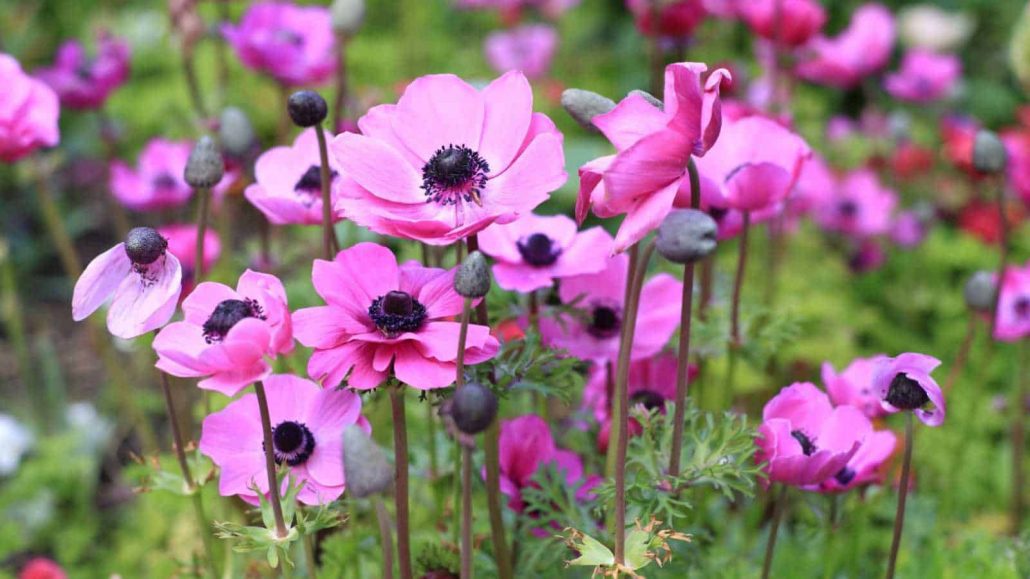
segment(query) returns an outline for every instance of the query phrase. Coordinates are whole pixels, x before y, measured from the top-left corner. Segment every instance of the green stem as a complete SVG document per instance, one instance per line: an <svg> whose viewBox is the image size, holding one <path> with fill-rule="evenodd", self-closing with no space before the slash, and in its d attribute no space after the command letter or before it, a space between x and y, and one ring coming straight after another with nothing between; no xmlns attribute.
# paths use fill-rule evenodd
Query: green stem
<svg viewBox="0 0 1030 579"><path fill-rule="evenodd" d="M208 207L211 193L209 188L204 187L196 189L196 193L198 197L198 204L196 220L197 226L197 233L195 249L194 278L194 284L198 285L203 281L205 273L204 268L204 260L205 240L208 223Z"/></svg>
<svg viewBox="0 0 1030 579"><path fill-rule="evenodd" d="M1008 224L1006 219L1004 187L994 183L994 187L996 194L996 204L999 216L999 237L998 241L999 255L999 260L996 278L996 289L991 310L991 318L989 336L993 339L997 322L998 314L998 308L1005 271L1007 265L1009 249L1008 236Z"/></svg>
<svg viewBox="0 0 1030 579"><path fill-rule="evenodd" d="M460 553L461 575L462 579L469 579L473 576L472 507L472 461L471 450L467 445L462 445L461 460L461 528ZM463 301L463 308L459 332L458 347L456 355L456 391L465 387L464 372L464 362L469 322L471 314L472 300L466 297Z"/></svg>
<svg viewBox="0 0 1030 579"><path fill-rule="evenodd" d="M748 249L748 235L750 227L750 212L745 211L743 214L743 226L739 243L738 261L734 284L731 311L731 346L738 348L741 344L740 325L739 320L740 300L742 288L743 280L745 273Z"/></svg>
<svg viewBox="0 0 1030 579"><path fill-rule="evenodd" d="M771 569L778 532L786 505L787 489L786 485L781 484L779 491L774 501L774 512L766 548L761 579L768 579Z"/></svg>
<svg viewBox="0 0 1030 579"><path fill-rule="evenodd" d="M4 236L0 235L0 315L3 319L6 332L14 351L21 382L32 405L38 426L42 432L50 432L54 429L52 403L48 400L44 389L36 387L35 372L25 326L22 306L18 295L17 278L14 261L9 252L9 246Z"/></svg>
<svg viewBox="0 0 1030 579"><path fill-rule="evenodd" d="M306 563L306 571L309 579L317 579L317 566L313 539L311 534L305 533L302 540L304 547Z"/></svg>
<svg viewBox="0 0 1030 579"><path fill-rule="evenodd" d="M895 518L892 541L886 577L890 579L894 578L897 558L899 550L904 522L906 501L908 492L912 453L913 449L913 429L913 412L906 410L905 441L905 446L901 477L899 484L899 493Z"/></svg>
<svg viewBox="0 0 1030 579"><path fill-rule="evenodd" d="M207 110L204 103L196 71L194 55L192 49L188 50L184 50L181 58L184 77L186 82L191 104L198 120L204 120L207 116Z"/></svg>
<svg viewBox="0 0 1030 579"><path fill-rule="evenodd" d="M333 214L332 200L330 189L331 181L326 139L324 129L320 123L315 128L318 142L320 158L320 171L323 223L323 248L325 260L332 260L336 249L339 245L334 231L332 218Z"/></svg>
<svg viewBox="0 0 1030 579"><path fill-rule="evenodd" d="M492 538L497 566L499 579L510 579L514 578L513 560L507 544L503 522L500 483L499 435L500 431L499 420L494 420L485 433L484 442L487 483L487 498Z"/></svg>
<svg viewBox="0 0 1030 579"><path fill-rule="evenodd" d="M275 530L277 537L282 538L286 537L288 533L283 514L280 493L280 488L276 472L276 466L274 460L274 444L269 409L264 387L261 382L256 382L254 386L259 408L260 417L262 425L266 472L269 485L269 499L272 506L276 529Z"/></svg>
<svg viewBox="0 0 1030 579"><path fill-rule="evenodd" d="M632 294L633 282L639 259L639 246L635 244L628 249L629 260L623 299L623 310L627 311ZM620 421L619 414L619 408L616 395L617 391L615 386L616 382L615 373L610 371L609 376L611 387L607 401L609 409L610 422L613 426ZM610 436L606 453L605 472L605 478L614 478L616 468L616 449ZM623 336L626 327L624 318L620 338L620 356ZM608 365L611 366L611 360Z"/></svg>
<svg viewBox="0 0 1030 579"><path fill-rule="evenodd" d="M406 420L403 385L397 384L388 386L393 421L395 460L395 502L399 566L402 579L413 579L410 544L408 449Z"/></svg>
<svg viewBox="0 0 1030 579"><path fill-rule="evenodd" d="M953 364L950 370L942 390L945 395L949 394L954 384L964 367L975 335L977 323L977 315L970 315L967 330Z"/></svg>
<svg viewBox="0 0 1030 579"><path fill-rule="evenodd" d="M347 46L348 38L342 34L337 36L337 46L339 47L338 64L336 75L336 89L333 110L333 115L334 123L333 131L340 130L341 125L345 117L346 105L348 92L347 65Z"/></svg>
<svg viewBox="0 0 1030 579"><path fill-rule="evenodd" d="M1024 338L1020 346L1019 373L1015 399L1012 404L1014 414L1011 432L1013 460L1012 471L1012 534L1017 536L1020 532L1025 515L1026 505L1025 497L1026 485L1025 468L1026 408L1027 400L1030 395L1030 338Z"/></svg>
<svg viewBox="0 0 1030 579"><path fill-rule="evenodd" d="M197 523L200 528L200 532L209 571L212 578L222 577L216 561L216 550L214 545L211 526L207 521L201 494L201 490L198 486L191 495L191 501Z"/></svg>
<svg viewBox="0 0 1030 579"><path fill-rule="evenodd" d="M383 556L383 579L393 579L393 556L392 523L388 512L381 498L377 495L373 495L372 499L376 513L380 533L381 549Z"/></svg>

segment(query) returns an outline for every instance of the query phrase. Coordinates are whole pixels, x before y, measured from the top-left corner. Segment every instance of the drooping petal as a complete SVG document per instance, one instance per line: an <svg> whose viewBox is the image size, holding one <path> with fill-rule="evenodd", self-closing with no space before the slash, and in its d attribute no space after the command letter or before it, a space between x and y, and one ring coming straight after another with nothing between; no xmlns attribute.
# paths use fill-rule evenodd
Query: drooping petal
<svg viewBox="0 0 1030 579"><path fill-rule="evenodd" d="M81 321L97 310L104 302L108 300L130 272L132 265L125 251L124 243L120 243L93 259L76 282L73 292L72 305L72 313L74 321Z"/></svg>
<svg viewBox="0 0 1030 579"><path fill-rule="evenodd" d="M159 328L168 322L175 311L182 288L182 272L180 262L174 255L166 252L158 261L150 265L143 274L133 273L126 277L116 293L107 317L108 329L116 336L126 339L131 339Z"/></svg>

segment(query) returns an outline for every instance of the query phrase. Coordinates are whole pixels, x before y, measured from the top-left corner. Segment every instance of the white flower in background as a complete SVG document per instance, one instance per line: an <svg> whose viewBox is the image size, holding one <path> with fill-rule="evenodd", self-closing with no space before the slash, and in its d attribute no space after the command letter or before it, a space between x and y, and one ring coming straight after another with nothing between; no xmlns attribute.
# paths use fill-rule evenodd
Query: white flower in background
<svg viewBox="0 0 1030 579"><path fill-rule="evenodd" d="M69 428L77 433L78 437L82 444L83 452L94 453L100 451L106 446L114 430L113 426L109 420L99 414L94 406L87 402L78 402L68 405L66 412L66 419Z"/></svg>
<svg viewBox="0 0 1030 579"><path fill-rule="evenodd" d="M12 416L5 414L0 414L0 477L5 477L14 473L17 469L24 454L32 447L34 440L32 433Z"/></svg>
<svg viewBox="0 0 1030 579"><path fill-rule="evenodd" d="M919 4L902 9L898 15L898 27L902 43L910 48L922 48L937 52L954 52L960 49L969 39L975 29L975 21L965 13L946 11L936 6L928 4Z"/></svg>

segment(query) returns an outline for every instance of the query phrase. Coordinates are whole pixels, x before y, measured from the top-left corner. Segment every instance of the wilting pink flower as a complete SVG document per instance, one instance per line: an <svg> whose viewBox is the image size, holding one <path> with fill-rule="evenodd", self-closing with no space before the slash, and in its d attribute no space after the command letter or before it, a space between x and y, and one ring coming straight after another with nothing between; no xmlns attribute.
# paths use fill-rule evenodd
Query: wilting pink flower
<svg viewBox="0 0 1030 579"><path fill-rule="evenodd" d="M888 430L869 432L859 449L842 469L832 476L821 483L816 491L833 493L846 491L856 487L879 483L883 480L886 463L895 450L897 439L896 435Z"/></svg>
<svg viewBox="0 0 1030 579"><path fill-rule="evenodd" d="M954 88L961 75L961 63L955 55L943 55L924 50L912 50L905 54L899 71L887 75L884 81L885 88L894 98L904 101L918 103L928 103L948 96Z"/></svg>
<svg viewBox="0 0 1030 579"><path fill-rule="evenodd" d="M338 205L348 218L379 233L416 240L435 245L445 245L475 233L495 222L508 223L531 211L566 181L561 134L547 116L532 111L533 93L524 75L510 71L480 91L454 75L432 75L419 78L410 83L397 104L372 107L358 122L362 134L343 133L332 142L331 151L346 174L344 191Z"/></svg>
<svg viewBox="0 0 1030 579"><path fill-rule="evenodd" d="M1030 337L1030 260L1022 268L1015 266L1010 266L1006 268L1000 288L997 316L994 335L995 339L1010 342L1017 341Z"/></svg>
<svg viewBox="0 0 1030 579"><path fill-rule="evenodd" d="M18 579L67 579L68 576L62 567L52 560L42 557L36 557L29 560L20 571L18 575Z"/></svg>
<svg viewBox="0 0 1030 579"><path fill-rule="evenodd" d="M329 79L336 69L337 63L334 37L329 9L317 6L300 6L287 2L266 2L253 3L244 14L239 25L226 24L222 25L222 33L234 49L244 65L254 70L266 73L284 85L295 86L320 83Z"/></svg>
<svg viewBox="0 0 1030 579"><path fill-rule="evenodd" d="M856 407L840 406L833 408L826 394L810 383L796 383L783 389L764 406L763 421L758 430L756 462L765 464L767 477L763 482L802 486L818 485L841 471L857 452L872 429L870 422Z"/></svg>
<svg viewBox="0 0 1030 579"><path fill-rule="evenodd" d="M192 194L192 188L185 182L184 171L193 144L187 141L170 141L159 137L149 140L140 153L135 171L120 159L113 161L110 168L110 189L116 200L132 211L151 211L181 206L187 202ZM238 169L234 171L227 170L221 182L213 188L212 192L216 197L223 194L238 175Z"/></svg>
<svg viewBox="0 0 1030 579"><path fill-rule="evenodd" d="M558 45L558 34L552 26L541 24L519 26L509 30L495 31L487 36L484 46L486 57L491 67L500 74L513 70L521 71L528 79L536 79L546 76L549 70Z"/></svg>
<svg viewBox="0 0 1030 579"><path fill-rule="evenodd" d="M0 94L0 161L11 163L29 154L38 148L55 146L59 141L58 117L59 113L59 100L53 90L44 83L25 74L16 59L9 55L0 52L0 82L4 87Z"/></svg>
<svg viewBox="0 0 1030 579"><path fill-rule="evenodd" d="M789 47L796 47L805 43L821 30L826 21L826 12L817 0L747 0L736 3L736 13L757 35Z"/></svg>
<svg viewBox="0 0 1030 579"><path fill-rule="evenodd" d="M453 288L454 270L421 267L415 261L399 266L393 253L387 247L365 242L341 251L333 261L315 260L312 277L315 289L328 305L302 309L294 313L297 340L315 350L308 363L308 374L326 387L335 387L347 378L347 386L357 389L376 388L392 375L405 384L421 390L446 387L454 382L460 323L447 319L462 313L464 299ZM486 326L471 324L468 329L465 363L471 365L491 359L498 351L499 345Z"/></svg>
<svg viewBox="0 0 1030 579"><path fill-rule="evenodd" d="M866 237L884 234L890 230L894 210L897 204L897 196L894 191L883 186L875 172L869 169L859 169L850 173L844 177L833 195L824 200L815 210L815 219L823 229L857 237Z"/></svg>
<svg viewBox="0 0 1030 579"><path fill-rule="evenodd" d="M174 313L182 287L182 271L179 260L168 248L167 240L150 228L138 228L131 231L127 242L120 243L93 259L76 282L72 300L72 313L74 321L81 321L93 313L109 299L113 297L107 318L108 330L114 335L124 339L130 339L159 328L169 321Z"/></svg>
<svg viewBox="0 0 1030 579"><path fill-rule="evenodd" d="M575 303L576 315L560 314L555 318L543 315L539 321L542 337L546 344L569 350L569 355L600 362L618 357L619 338L624 312L624 298L629 258L625 255L618 255L609 259L606 269L598 273L564 278L560 284L559 295L564 304ZM652 357L663 348L677 327L681 309L682 284L670 274L657 274L643 285L633 344L632 359Z"/></svg>
<svg viewBox="0 0 1030 579"><path fill-rule="evenodd" d="M930 374L941 363L937 359L927 355L912 353L905 353L893 358L885 357L878 360L873 377L873 388L881 399L883 408L889 413L911 410L924 424L934 427L943 423L946 411L945 402L942 391ZM924 408L929 403L933 408Z"/></svg>
<svg viewBox="0 0 1030 579"><path fill-rule="evenodd" d="M98 37L96 54L95 58L90 58L80 42L73 40L63 43L59 49L53 66L37 70L34 74L56 91L63 106L80 110L101 108L111 93L128 79L129 73L130 48L126 42L105 33Z"/></svg>
<svg viewBox="0 0 1030 579"><path fill-rule="evenodd" d="M320 169L321 165L316 132L314 128L309 128L298 135L292 146L275 147L262 154L255 163L255 183L247 187L244 196L274 224L321 224L323 217ZM330 156L330 192L334 203L338 198L341 185L338 163ZM337 213L335 220L340 219Z"/></svg>
<svg viewBox="0 0 1030 579"><path fill-rule="evenodd" d="M691 36L696 27L704 20L708 13L706 9L704 0L673 0L660 2L657 29L654 25L653 18L653 0L626 0L626 5L634 17L637 28L643 35L681 38Z"/></svg>
<svg viewBox="0 0 1030 579"><path fill-rule="evenodd" d="M215 282L202 282L183 302L184 320L170 324L159 333L152 344L158 355L157 368L171 375L188 378L205 377L197 384L200 388L213 390L232 396L252 383L266 378L272 371L268 360L293 350L293 330L285 291L280 280L271 275L248 270L240 277L236 290Z"/></svg>
<svg viewBox="0 0 1030 579"><path fill-rule="evenodd" d="M524 293L551 286L556 279L602 271L607 265L612 239L604 229L598 226L578 233L574 220L563 215L545 216L529 214L510 224L496 224L484 230L479 237L480 249L498 262L493 267L494 278L502 289Z"/></svg>
<svg viewBox="0 0 1030 579"><path fill-rule="evenodd" d="M175 224L159 227L157 231L167 240L169 252L179 257L182 268L183 288L183 295L188 295L193 289L193 282L196 266L195 262L196 258L197 228L195 224ZM204 266L204 271L209 271L220 256L221 248L220 240L217 233L208 228L205 232L204 254L203 258Z"/></svg>
<svg viewBox="0 0 1030 579"><path fill-rule="evenodd" d="M891 239L899 246L905 248L913 248L919 245L925 238L927 231L927 226L917 212L912 210L906 210L898 213L892 221L890 233Z"/></svg>
<svg viewBox="0 0 1030 579"><path fill-rule="evenodd" d="M605 218L626 214L615 239L614 252L621 252L644 237L660 223L673 207L679 190L687 178L687 166L691 156L701 157L707 153L719 137L722 124L719 92L720 80L729 74L723 69L715 70L702 85L701 76L708 68L700 63L677 63L665 68L664 110L659 110L640 95L631 95L624 99L610 112L594 117L593 122L616 148L617 154L596 159L580 167L580 188L576 206L576 220L582 223L590 207L597 216Z"/></svg>
<svg viewBox="0 0 1030 579"><path fill-rule="evenodd" d="M816 37L802 49L802 59L796 70L797 75L812 82L844 89L855 87L862 79L879 71L888 63L895 39L895 24L890 10L881 4L869 3L856 10L847 29L834 38Z"/></svg>
<svg viewBox="0 0 1030 579"><path fill-rule="evenodd" d="M342 434L346 427L357 424L370 433L368 422L361 415L362 401L354 392L330 388L323 389L313 382L291 375L268 375L263 381L268 403L275 461L279 465L286 464L295 485L303 483L297 499L307 505L327 504L340 497L344 491L346 479L342 457ZM219 491L222 496L237 495L254 505L259 502L253 486L265 495L269 490L265 461L262 426L256 394L249 393L230 403L223 409L208 416L203 421L199 449L220 468ZM289 480L283 480L284 492Z"/></svg>
<svg viewBox="0 0 1030 579"><path fill-rule="evenodd" d="M838 375L830 362L823 362L821 373L823 383L833 404L838 406L847 405L853 406L861 410L870 419L878 418L887 414L880 404L881 399L878 392L873 389L872 382L875 368L884 356L878 355L868 358L856 358L843 370Z"/></svg>

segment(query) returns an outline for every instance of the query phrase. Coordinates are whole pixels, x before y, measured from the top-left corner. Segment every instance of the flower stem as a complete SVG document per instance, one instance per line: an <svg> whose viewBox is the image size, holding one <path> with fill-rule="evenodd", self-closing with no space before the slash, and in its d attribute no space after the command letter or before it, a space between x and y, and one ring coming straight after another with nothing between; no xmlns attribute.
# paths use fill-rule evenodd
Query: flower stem
<svg viewBox="0 0 1030 579"><path fill-rule="evenodd" d="M194 284L199 285L203 280L205 272L204 269L204 258L205 240L208 223L208 207L211 193L209 188L197 188L198 204L196 220L197 226L197 233L195 249L194 276Z"/></svg>
<svg viewBox="0 0 1030 579"><path fill-rule="evenodd" d="M494 420L485 433L484 442L486 473L487 498L492 538L499 579L512 579L514 576L512 555L510 554L506 540L503 522L500 483L499 435L500 431L499 420Z"/></svg>
<svg viewBox="0 0 1030 579"><path fill-rule="evenodd" d="M488 311L486 297L483 297L476 306L476 324L488 326ZM476 234L471 234L466 240L468 254L478 250L478 238ZM461 263L459 259L459 264Z"/></svg>
<svg viewBox="0 0 1030 579"><path fill-rule="evenodd" d="M194 55L192 49L184 49L182 52L182 67L191 103L198 120L204 120L207 116L207 111L204 103L197 76L196 71Z"/></svg>
<svg viewBox="0 0 1030 579"><path fill-rule="evenodd" d="M277 537L282 538L286 537L288 533L283 515L278 478L276 474L276 467L274 459L274 446L268 403L262 382L256 382L254 386L257 397L262 428L266 470L269 486L270 501L272 506L276 529L275 529Z"/></svg>
<svg viewBox="0 0 1030 579"><path fill-rule="evenodd" d="M107 114L105 109L102 107L97 109L98 127L98 132L102 146L103 156L105 163L105 167L109 172L112 163L118 157L116 137L114 133L113 124ZM105 194L106 202L109 207L116 231L123 240L127 235L130 228L128 216L125 209L117 199L112 194Z"/></svg>
<svg viewBox="0 0 1030 579"><path fill-rule="evenodd" d="M999 237L998 241L999 253L999 261L996 279L996 288L991 311L991 318L989 336L993 338L997 322L998 314L998 307L1000 299L1001 290L1004 280L1005 269L1007 265L1009 249L1008 236L1008 225L1006 219L1004 188L995 182L996 201L999 217Z"/></svg>
<svg viewBox="0 0 1030 579"><path fill-rule="evenodd" d="M771 569L778 532L783 516L783 512L786 507L787 489L786 485L781 484L779 491L774 501L774 512L766 548L761 579L768 579Z"/></svg>
<svg viewBox="0 0 1030 579"><path fill-rule="evenodd" d="M191 473L185 451L184 439L182 435L181 428L174 402L167 374L159 370L158 372L160 376L162 389L173 437L173 450L176 456L187 490L192 491L197 491L197 484Z"/></svg>
<svg viewBox="0 0 1030 579"><path fill-rule="evenodd" d="M406 420L403 385L398 384L388 387L392 412L394 436L395 464L395 502L399 566L402 579L412 579L412 571L410 545L408 460L408 449Z"/></svg>
<svg viewBox="0 0 1030 579"><path fill-rule="evenodd" d="M1025 457L1026 413L1026 407L1027 399L1030 394L1030 338L1024 338L1020 346L1019 374L1015 400L1012 405L1014 414L1011 431L1013 460L1012 471L1013 475L1012 484L1012 526L1011 531L1013 535L1019 535L1025 514L1025 494L1026 482L1024 462Z"/></svg>
<svg viewBox="0 0 1030 579"><path fill-rule="evenodd" d="M311 534L305 533L302 540L303 541L306 563L306 569L309 579L317 579L317 568L314 545L314 542Z"/></svg>
<svg viewBox="0 0 1030 579"><path fill-rule="evenodd" d="M316 124L315 129L318 142L320 158L320 174L323 222L323 251L325 260L332 260L339 246L333 226L332 215L333 211L330 187L331 181L326 139L324 129L321 124Z"/></svg>
<svg viewBox="0 0 1030 579"><path fill-rule="evenodd" d="M336 36L339 49L337 71L335 76L336 84L336 89L333 107L333 120L334 122L333 131L340 130L341 125L345 117L346 107L346 103L348 95L347 60L347 45L348 39L343 33Z"/></svg>
<svg viewBox="0 0 1030 579"><path fill-rule="evenodd" d="M393 556L392 523L388 512L381 498L377 495L373 495L372 499L376 513L380 533L381 549L383 556L383 579L393 579Z"/></svg>
<svg viewBox="0 0 1030 579"><path fill-rule="evenodd" d="M750 212L745 211L743 214L743 226L739 243L739 248L738 261L734 284L731 311L731 347L739 347L741 343L739 316L739 311L741 292L746 265L748 246L748 235L750 227Z"/></svg>
<svg viewBox="0 0 1030 579"><path fill-rule="evenodd" d="M472 509L472 498L471 487L472 483L471 450L468 446L463 444L461 450L461 497L460 550L461 579L469 579L473 576ZM464 387L464 362L469 322L471 314L472 298L464 298L463 303L463 309L460 324L458 346L456 357L456 391Z"/></svg>
<svg viewBox="0 0 1030 579"><path fill-rule="evenodd" d="M639 246L635 244L628 248L629 261L627 271L623 300L624 318L630 304L633 286L633 281L640 257ZM617 372L609 371L608 377L611 386L607 401L611 425L617 424L620 420L619 415L620 413L617 396L616 380L615 376ZM609 442L606 453L605 472L605 478L614 478L617 463L616 458L616 447L613 443L614 439L610 438L616 433L610 430ZM623 341L623 334L626 327L624 319L620 334L620 354ZM609 370L613 370L612 361L608 360Z"/></svg>
<svg viewBox="0 0 1030 579"><path fill-rule="evenodd" d="M951 390L955 382L965 366L976 330L977 323L977 319L975 315L970 315L967 330L943 388L943 392L947 395Z"/></svg>
<svg viewBox="0 0 1030 579"><path fill-rule="evenodd" d="M193 508L195 517L200 528L201 537L204 548L208 566L208 570L211 574L212 578L222 577L216 561L216 554L210 525L207 521L201 494L201 488L197 488L191 495L191 501Z"/></svg>
<svg viewBox="0 0 1030 579"><path fill-rule="evenodd" d="M896 562L901 540L904 521L906 500L908 492L913 444L913 425L914 421L912 412L905 412L906 419L905 434L905 446L901 477L899 485L899 493L891 547L886 575L887 579L892 579L895 574Z"/></svg>

